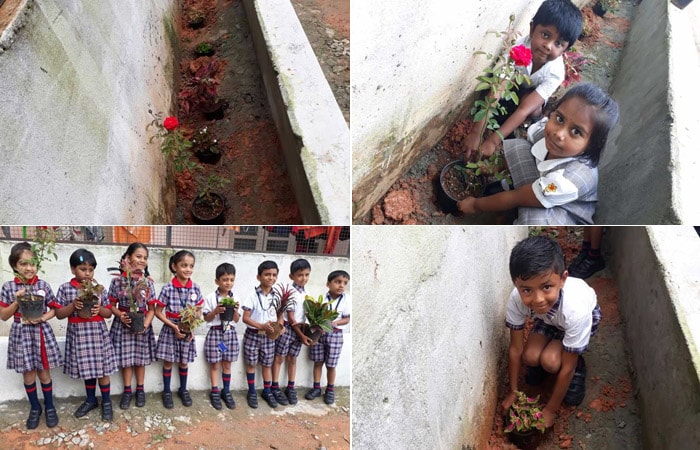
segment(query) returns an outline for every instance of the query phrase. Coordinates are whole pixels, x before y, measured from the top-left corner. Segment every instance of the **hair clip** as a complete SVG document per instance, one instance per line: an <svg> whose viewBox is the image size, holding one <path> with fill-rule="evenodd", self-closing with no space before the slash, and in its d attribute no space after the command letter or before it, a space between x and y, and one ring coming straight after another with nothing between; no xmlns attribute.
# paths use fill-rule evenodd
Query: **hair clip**
<svg viewBox="0 0 700 450"><path fill-rule="evenodd" d="M79 256L79 260L80 262L84 262L83 256L81 256L83 255Z"/></svg>

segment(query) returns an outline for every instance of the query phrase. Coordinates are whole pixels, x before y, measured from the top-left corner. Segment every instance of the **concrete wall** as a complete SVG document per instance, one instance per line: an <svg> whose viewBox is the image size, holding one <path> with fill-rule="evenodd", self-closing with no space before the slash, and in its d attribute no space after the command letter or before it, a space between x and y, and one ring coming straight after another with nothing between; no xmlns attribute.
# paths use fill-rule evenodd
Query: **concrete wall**
<svg viewBox="0 0 700 450"><path fill-rule="evenodd" d="M237 268L234 296L242 300L257 284L256 277L258 264L267 259L275 260L280 268L280 280L288 280L289 264L300 255L195 250L196 264L192 279L197 282L206 296L216 288L214 281L215 268L222 262L232 262ZM40 277L50 283L55 293L60 285L72 278L68 261L70 254L79 247L87 248L94 253L98 262L95 279L108 287L112 277L106 272L106 268L114 266L125 250L125 246L86 245L57 244L58 262L45 262L45 273ZM332 270L341 269L350 271L349 259L345 258L304 255L313 268L307 290L310 294L317 296L326 292L326 277ZM0 390L0 401L24 398L21 375L6 369L7 339L11 323L7 321L0 324L0 377L7 387ZM205 325L194 331L197 342L198 359L191 365L188 386L192 389L209 389L208 367L204 358L203 345L207 330ZM159 294L163 285L172 279L172 274L168 271L167 263L174 250L161 248L151 248L149 254L149 269L155 281L156 290ZM351 363L353 318L350 325L345 331L343 348L337 372L336 385L350 386L350 367ZM84 388L80 381L72 380L62 374L62 367L52 371L57 396L84 395ZM297 386L312 386L312 365L308 359L308 350L303 349L297 363ZM157 391L162 389L161 362L155 362L147 368L146 391ZM12 277L7 261L10 249L15 242L0 241L0 278L3 283ZM232 388L246 389L242 350L238 362L233 365ZM63 349L64 339L67 321L53 318L50 322ZM111 378L112 392L120 392L122 388L121 376L116 372ZM241 319L236 326L241 344L245 327ZM155 318L153 325L156 336L162 327L162 323ZM282 366L281 382L286 383L286 366ZM352 280L348 291L352 296ZM256 380L261 380L260 368ZM325 384L325 369L324 376L321 384ZM108 319L109 327L113 319Z"/></svg>
<svg viewBox="0 0 700 450"><path fill-rule="evenodd" d="M351 12L353 54L351 60L352 86L352 101L351 114L353 153L353 218L365 215L398 178L402 175L447 132L454 122L470 109L474 99L475 79L490 62L483 56L474 55L475 51L500 52L501 39L487 31L504 31L512 13L516 16L516 29L523 33L529 32L529 23L541 3L524 0L509 1L506 5L495 7L494 2L486 0L439 0L428 2L417 0L387 0L380 3L369 0L353 0ZM576 0L574 4L583 5L587 0Z"/></svg>
<svg viewBox="0 0 700 450"><path fill-rule="evenodd" d="M696 132L700 127L700 119L695 112L694 96L689 94L689 87L694 85L700 76L700 57L697 48L700 43L700 34L694 26L700 19L700 5L697 1L681 11L666 1L644 1L639 4L611 90L612 94L620 102L620 122L612 132L600 166L599 200L596 222L608 224L653 224L676 223L692 224L700 222L700 210L697 206L698 185L694 176L700 166L700 156L697 151Z"/></svg>
<svg viewBox="0 0 700 450"><path fill-rule="evenodd" d="M280 135L285 158L304 222L308 224L350 224L350 132L331 90L293 8L289 0L244 0L244 4L273 117Z"/></svg>
<svg viewBox="0 0 700 450"><path fill-rule="evenodd" d="M0 175L0 223L36 223L49 218L56 223L167 223L170 212L162 191L165 171L157 143L147 143L153 131L145 131L150 118L147 110L168 111L172 106L174 71L173 61L176 42L173 23L176 2L169 0L138 1L132 0L74 1L70 0L28 0L21 14L0 39L0 76L3 86L0 90L0 152L3 156Z"/></svg>
<svg viewBox="0 0 700 450"><path fill-rule="evenodd" d="M619 227L613 228L605 244L610 246L614 260L613 266L619 290L619 306L626 325L625 332L634 370L636 390L635 395L639 403L644 433L644 447L649 449L696 448L700 440L700 371L700 281L698 274L697 256L700 252L700 239L692 227Z"/></svg>
<svg viewBox="0 0 700 450"><path fill-rule="evenodd" d="M528 235L526 227L357 227L353 236L354 297L369 300L354 312L356 339L353 360L353 447L358 449L397 448L406 449L447 448L484 449L491 429L489 412L495 409L499 367L506 352L506 330L504 323L506 300L512 286L507 265L510 250L516 242Z"/></svg>

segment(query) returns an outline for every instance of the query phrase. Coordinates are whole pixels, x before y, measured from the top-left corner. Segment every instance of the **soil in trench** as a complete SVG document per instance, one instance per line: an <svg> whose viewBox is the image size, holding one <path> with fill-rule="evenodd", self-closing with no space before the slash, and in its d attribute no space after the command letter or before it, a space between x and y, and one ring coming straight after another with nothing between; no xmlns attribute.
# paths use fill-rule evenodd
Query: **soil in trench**
<svg viewBox="0 0 700 450"><path fill-rule="evenodd" d="M596 292L602 315L597 334L592 338L589 348L584 354L587 369L586 394L583 403L577 407L562 405L557 412L555 424L541 438L537 449L625 449L642 448L640 416L631 377L631 367L623 336L623 324L619 315L617 289L609 271L605 269L586 281ZM539 230L555 238L562 247L568 264L578 253L582 236L582 229L571 227L547 227ZM495 411L488 450L515 449L504 432L503 418L500 411ZM545 404L553 390L554 378L550 374L542 385L533 387L524 383L524 366L520 372L519 386L530 396L540 395L540 403ZM498 395L499 403L508 393L507 374L504 366ZM530 327L529 323L526 329L526 337Z"/></svg>
<svg viewBox="0 0 700 450"><path fill-rule="evenodd" d="M443 139L415 163L404 176L394 183L389 191L373 208L369 214L357 221L358 224L512 224L512 214L483 213L467 217L458 217L452 214L445 214L438 205L435 184L441 169L451 161L463 158L462 141L472 128L471 115L458 121L446 134ZM607 13L603 18L596 16L588 7L581 10L588 22L589 34L576 42L573 49L581 53L588 62L580 71L581 81L595 83L608 91L618 64L632 17L636 10L636 0L621 0L619 11L613 14ZM566 89L561 86L548 103L552 105L562 96Z"/></svg>

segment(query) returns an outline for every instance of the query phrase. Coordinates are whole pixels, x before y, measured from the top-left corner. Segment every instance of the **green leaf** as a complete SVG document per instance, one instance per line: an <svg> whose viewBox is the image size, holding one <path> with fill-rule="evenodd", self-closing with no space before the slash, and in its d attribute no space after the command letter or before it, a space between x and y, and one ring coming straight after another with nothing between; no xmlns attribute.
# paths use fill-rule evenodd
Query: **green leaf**
<svg viewBox="0 0 700 450"><path fill-rule="evenodd" d="M489 77L483 76L478 76L476 79L479 81L487 83L489 83L493 82L493 79Z"/></svg>
<svg viewBox="0 0 700 450"><path fill-rule="evenodd" d="M511 96L510 96L513 102L517 105L519 105L519 98L516 92L511 92Z"/></svg>
<svg viewBox="0 0 700 450"><path fill-rule="evenodd" d="M481 175L481 168L478 168L475 172L475 174L478 175L476 176Z"/></svg>
<svg viewBox="0 0 700 450"><path fill-rule="evenodd" d="M518 85L521 85L524 81L524 76L521 74L517 74L519 75L516 75L515 79Z"/></svg>
<svg viewBox="0 0 700 450"><path fill-rule="evenodd" d="M478 91L489 89L491 87L489 83L484 82L480 82L476 87L475 90Z"/></svg>
<svg viewBox="0 0 700 450"><path fill-rule="evenodd" d="M494 130L498 135L502 141L504 140L504 136L503 135L500 131L501 130Z"/></svg>
<svg viewBox="0 0 700 450"><path fill-rule="evenodd" d="M474 116L474 122L478 122L484 119L488 110L479 110Z"/></svg>

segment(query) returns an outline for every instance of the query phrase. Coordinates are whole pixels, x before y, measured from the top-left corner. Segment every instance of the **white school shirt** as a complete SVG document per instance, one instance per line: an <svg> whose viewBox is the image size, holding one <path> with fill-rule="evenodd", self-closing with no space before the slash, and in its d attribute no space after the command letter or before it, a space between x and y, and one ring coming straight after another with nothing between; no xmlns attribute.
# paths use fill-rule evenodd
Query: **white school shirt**
<svg viewBox="0 0 700 450"><path fill-rule="evenodd" d="M203 309L202 311L204 316L218 307L219 302L222 297L217 288L216 290L205 297ZM218 326L222 325L219 314L216 314L215 318L211 321L207 323L207 327ZM228 291L228 297L230 297L237 301L232 292L233 291Z"/></svg>
<svg viewBox="0 0 700 450"><path fill-rule="evenodd" d="M304 287L299 286L293 282L289 282L287 287L292 289L293 292L292 297L295 301L292 312L294 313L294 317L295 323L304 323L306 319L303 306L306 294ZM288 320L288 316L291 311L285 311L285 319Z"/></svg>
<svg viewBox="0 0 700 450"><path fill-rule="evenodd" d="M516 287L509 296L505 321L508 328L518 330L524 328L526 318L531 315L544 321L545 324L551 325L564 332L564 337L562 341L565 351L580 353L587 348L591 336L592 312L597 304L596 292L584 280L569 276L560 292L560 298L546 314L536 314L524 305Z"/></svg>
<svg viewBox="0 0 700 450"><path fill-rule="evenodd" d="M337 321L341 319L341 318L350 317L351 305L351 300L349 294L346 292L342 294L336 299L334 300L331 299L330 293L326 293L324 302L330 302L330 308L333 310L337 310L339 314L337 319L334 320ZM336 326L336 328L343 330L349 325L347 324L344 325Z"/></svg>
<svg viewBox="0 0 700 450"><path fill-rule="evenodd" d="M555 59L546 63L536 72L532 74L533 63L531 62L527 67L527 73L530 77L530 87L536 87L535 91L543 98L546 104L549 98L563 82L565 78L565 67L562 55ZM531 49L531 42L529 34L517 39L514 46L523 45Z"/></svg>
<svg viewBox="0 0 700 450"><path fill-rule="evenodd" d="M259 323L265 323L275 321L277 320L276 312L272 302L273 298L272 289L268 295L264 295L258 285L246 298L242 305L242 309L251 311L250 319ZM248 326L248 328L256 329L256 328Z"/></svg>

